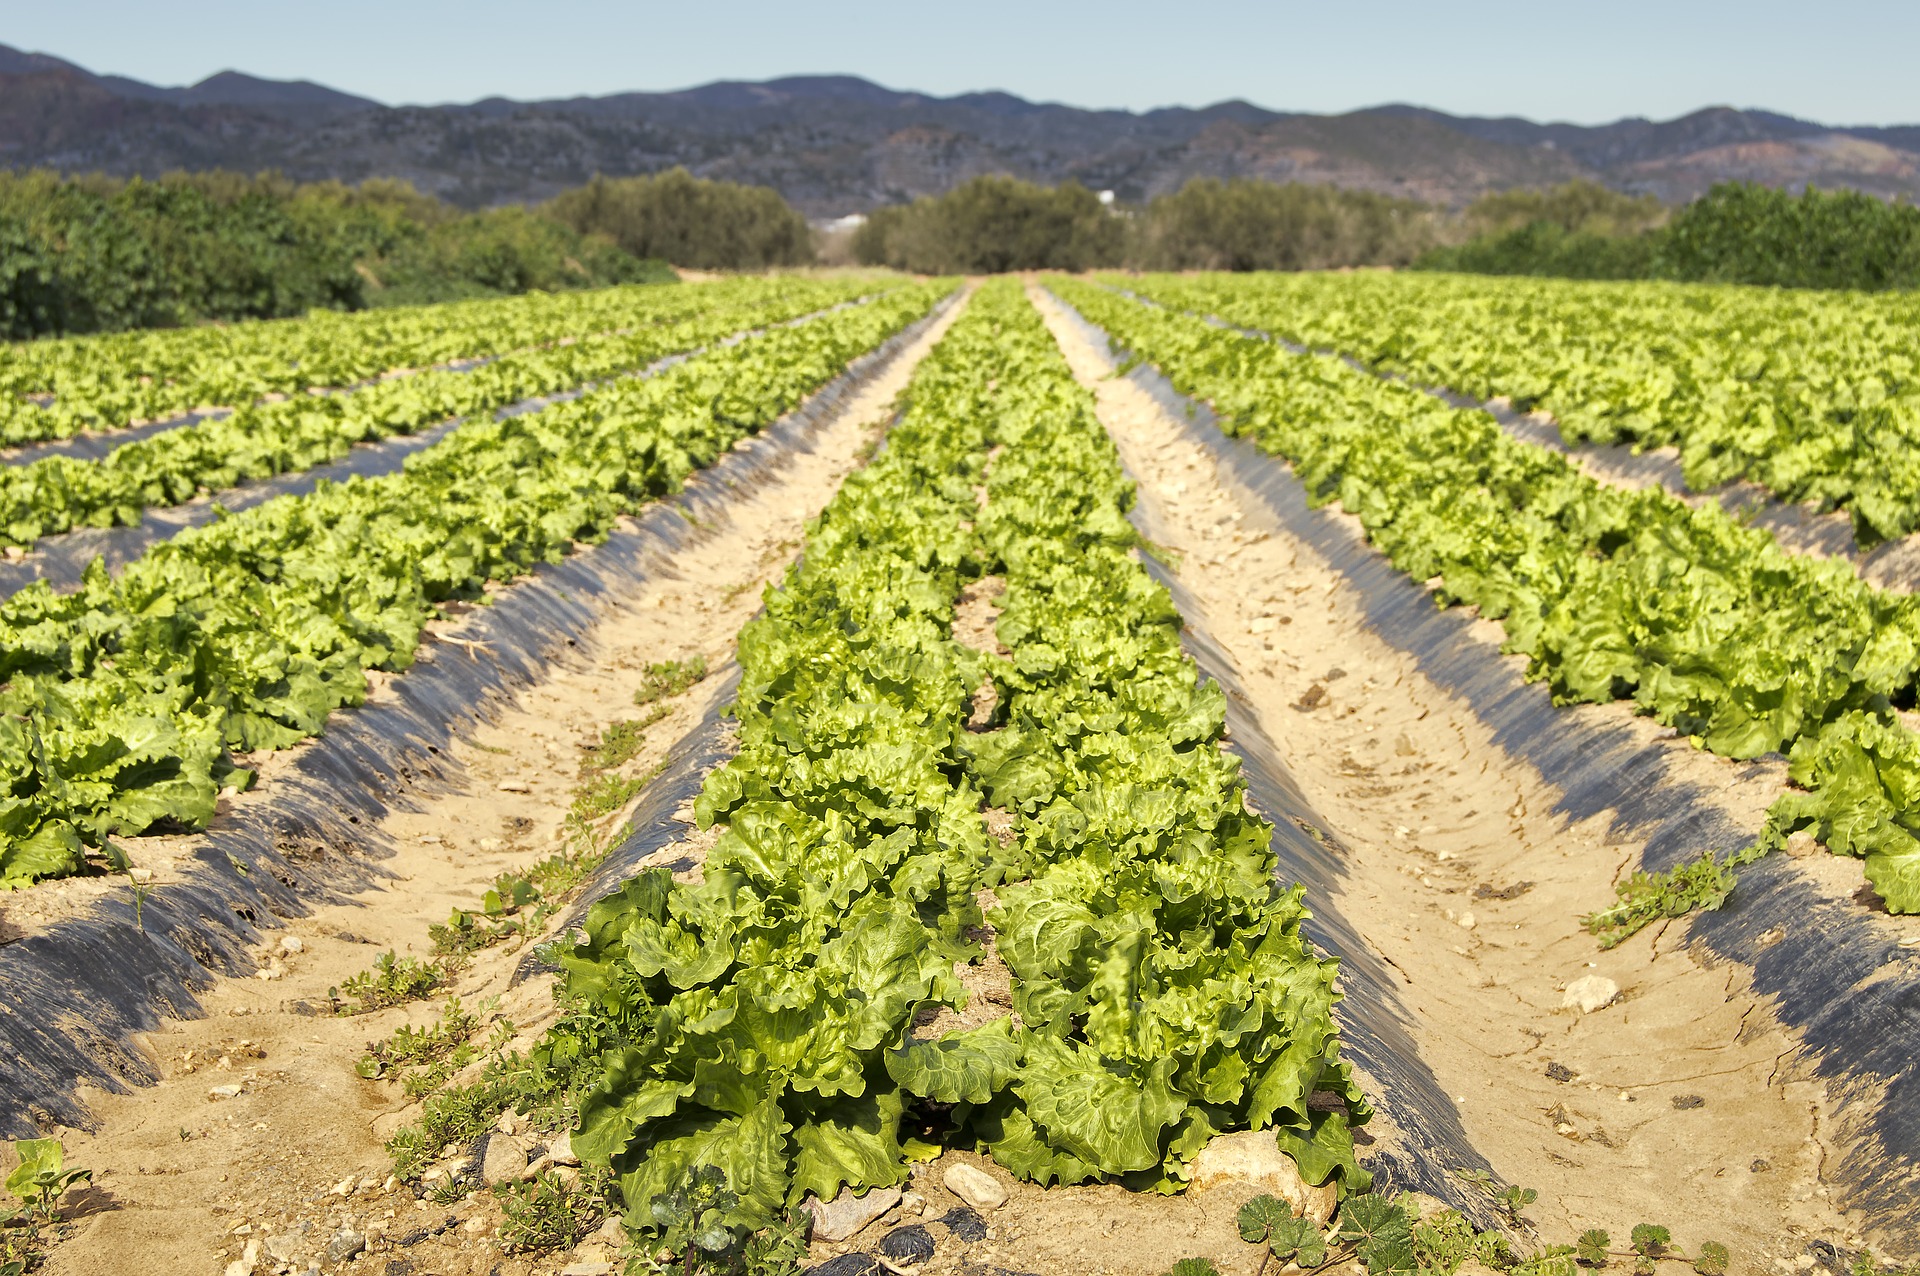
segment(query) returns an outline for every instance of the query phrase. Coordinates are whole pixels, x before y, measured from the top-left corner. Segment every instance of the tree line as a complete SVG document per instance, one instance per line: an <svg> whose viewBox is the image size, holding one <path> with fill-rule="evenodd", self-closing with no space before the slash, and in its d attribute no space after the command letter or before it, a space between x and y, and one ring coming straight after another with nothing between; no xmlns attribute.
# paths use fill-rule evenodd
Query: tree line
<svg viewBox="0 0 1920 1276"><path fill-rule="evenodd" d="M698 268L755 268L811 262L813 254L806 220L771 190L702 180L676 169L660 175L595 181L536 208L512 206L465 213L400 181L296 183L273 174L178 173L150 181L0 172L0 336L15 338L298 315L314 308L349 309L673 279L669 264Z"/></svg>
<svg viewBox="0 0 1920 1276"><path fill-rule="evenodd" d="M1663 279L1824 288L1882 289L1920 287L1920 208L1851 191L1794 193L1748 183L1724 183L1678 209L1586 181L1488 194L1456 214L1421 202L1331 187L1201 178L1137 208L1113 210L1077 184L1046 188L1004 177L982 177L942 196L878 210L854 236L853 252L860 262L922 272L1127 267L1154 270L1292 270L1374 266L1598 279Z"/></svg>
<svg viewBox="0 0 1920 1276"><path fill-rule="evenodd" d="M876 210L854 235L852 250L859 262L927 273L1053 268L1071 270L1124 266L1162 270L1295 270L1362 265L1408 265L1437 241L1440 211L1414 201L1332 187L1200 178L1139 208L1111 208L1075 182L1049 188L1007 177L978 177L944 195Z"/></svg>
<svg viewBox="0 0 1920 1276"><path fill-rule="evenodd" d="M669 268L748 270L813 263L817 245L804 218L771 189L698 179L678 169L647 177L596 178L541 205L462 212L399 181L295 183L274 175L172 174L153 181L0 172L0 335L10 338L301 314L315 307L348 309L672 278ZM1881 288L1920 286L1920 209L1854 192L1788 192L1732 182L1679 209L1586 182L1490 194L1457 212L1407 199L1332 187L1201 178L1135 207L1113 207L1077 183L1049 187L987 175L942 195L874 210L850 241L858 262L923 273L1095 268L1285 270L1378 266L1585 278L1710 280L1798 287Z"/></svg>
<svg viewBox="0 0 1920 1276"><path fill-rule="evenodd" d="M1596 279L1662 279L1812 288L1876 290L1920 287L1920 209L1903 200L1887 201L1856 191L1825 192L1809 187L1799 194L1749 183L1724 183L1689 204L1670 211L1647 199L1642 215L1616 216L1628 197L1613 195L1613 207L1582 207L1568 200L1523 210L1461 244L1435 249L1415 264L1431 269Z"/></svg>

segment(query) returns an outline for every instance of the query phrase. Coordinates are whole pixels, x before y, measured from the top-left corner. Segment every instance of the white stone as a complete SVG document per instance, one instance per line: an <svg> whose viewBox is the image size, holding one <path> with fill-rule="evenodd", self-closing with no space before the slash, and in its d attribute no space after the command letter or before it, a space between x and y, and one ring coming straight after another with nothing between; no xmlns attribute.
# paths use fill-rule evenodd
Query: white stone
<svg viewBox="0 0 1920 1276"><path fill-rule="evenodd" d="M1583 1013L1594 1013L1611 1005L1618 999L1621 990L1616 982L1603 976L1589 975L1568 983L1563 995L1562 1007L1576 1009Z"/></svg>
<svg viewBox="0 0 1920 1276"><path fill-rule="evenodd" d="M860 1196L850 1188L844 1188L832 1202L823 1202L810 1194L804 1204L814 1217L810 1236L815 1240L831 1242L849 1239L898 1204L902 1194L898 1187L872 1189Z"/></svg>
<svg viewBox="0 0 1920 1276"><path fill-rule="evenodd" d="M564 1132L549 1145L547 1155L555 1165L578 1166L581 1161L571 1148L571 1132Z"/></svg>
<svg viewBox="0 0 1920 1276"><path fill-rule="evenodd" d="M279 949L283 954L292 955L299 954L304 951L304 943L299 937L290 935L282 938L279 944Z"/></svg>
<svg viewBox="0 0 1920 1276"><path fill-rule="evenodd" d="M1245 1195L1250 1196L1263 1192L1287 1203L1297 1217L1307 1217L1323 1228L1337 1205L1337 1190L1332 1182L1316 1187L1306 1183L1292 1158L1280 1149L1273 1130L1240 1132L1215 1137L1192 1162L1192 1187L1202 1190L1230 1185L1248 1185L1256 1190Z"/></svg>
<svg viewBox="0 0 1920 1276"><path fill-rule="evenodd" d="M1008 1199L1006 1190L996 1179L984 1171L968 1163L959 1162L950 1166L943 1172L942 1183L946 1189L977 1210L999 1209Z"/></svg>
<svg viewBox="0 0 1920 1276"><path fill-rule="evenodd" d="M529 1164L528 1145L517 1137L501 1134L495 1134L487 1138L481 1172L482 1181L488 1185L520 1181L527 1177Z"/></svg>

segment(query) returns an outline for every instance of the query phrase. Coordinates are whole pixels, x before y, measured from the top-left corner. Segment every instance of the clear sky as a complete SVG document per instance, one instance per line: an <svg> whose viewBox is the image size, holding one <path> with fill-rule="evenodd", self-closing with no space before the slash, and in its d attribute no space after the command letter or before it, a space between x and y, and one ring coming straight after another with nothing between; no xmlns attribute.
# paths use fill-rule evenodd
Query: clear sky
<svg viewBox="0 0 1920 1276"><path fill-rule="evenodd" d="M525 99L686 87L716 79L840 72L941 95L992 88L1079 106L1141 108L1242 98L1270 108L1330 113L1401 100L1459 113L1594 123L1633 114L1665 119L1707 105L1762 107L1834 124L1920 123L1920 0L1743 1L1617 0L1608 4L1499 0L1369 0L1365 4L1271 0L1113 0L1073 5L1054 0L975 0L971 3L772 3L767 0L648 1L338 0L298 6L266 0L65 0L17 2L0 16L0 42L160 84L187 84L227 67L277 79L307 78L393 104L465 101L494 94Z"/></svg>

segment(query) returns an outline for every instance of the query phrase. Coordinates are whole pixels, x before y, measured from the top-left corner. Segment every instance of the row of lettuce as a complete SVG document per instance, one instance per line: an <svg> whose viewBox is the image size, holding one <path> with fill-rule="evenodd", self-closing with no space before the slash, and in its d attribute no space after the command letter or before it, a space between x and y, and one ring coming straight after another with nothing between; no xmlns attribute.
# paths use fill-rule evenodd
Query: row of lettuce
<svg viewBox="0 0 1920 1276"><path fill-rule="evenodd" d="M223 787L247 782L233 754L284 747L320 732L331 710L363 699L369 669L404 670L414 658L424 627L448 601L470 599L605 535L619 516L666 495L745 436L788 412L860 355L925 313L952 286L938 282L896 289L869 303L767 331L683 361L650 378L617 380L567 403L501 420L470 422L381 478L323 484L310 495L280 498L160 543L115 577L96 561L76 591L59 593L37 582L0 604L0 882L10 886L78 870L90 852L111 853L109 837L154 827L204 827ZM759 315L738 311L733 326L753 327L796 306L776 292Z"/></svg>
<svg viewBox="0 0 1920 1276"><path fill-rule="evenodd" d="M1920 665L1920 599L1874 590L1841 563L1794 556L1713 506L1693 508L1658 489L1627 491L1598 483L1560 454L1512 439L1485 411L1458 409L1407 385L1360 372L1335 356L1304 354L1081 281L1061 280L1053 288L1132 357L1154 363L1181 393L1212 405L1225 429L1290 462L1314 503L1336 502L1359 518L1374 546L1415 580L1436 582L1440 602L1470 604L1505 627L1506 650L1523 654L1558 703L1632 700L1638 709L1731 759L1784 751L1795 787L1771 807L1761 841L1731 857L1745 862L1806 828L1837 852L1863 856L1866 876L1894 912L1920 912L1920 738L1902 726L1895 705L1911 702ZM1687 896L1646 882L1595 922L1611 939L1628 933ZM1688 884L1710 892L1723 870L1701 864Z"/></svg>
<svg viewBox="0 0 1920 1276"><path fill-rule="evenodd" d="M1553 414L1566 441L1677 448L1689 487L1704 492L1736 479L1759 483L1781 499L1849 510L1863 544L1896 538L1920 528L1920 298L1910 292L1873 295L1644 282L1620 283L1366 272L1354 274L1150 276L1123 281L1142 296L1355 358L1372 369L1484 399L1500 397Z"/></svg>
<svg viewBox="0 0 1920 1276"><path fill-rule="evenodd" d="M134 332L0 346L0 446L10 446L166 418L210 406L239 406L265 397L354 384L393 372L485 357L648 322L661 308L698 306L697 300L673 294L701 290L638 285L584 292L527 295L357 313L317 311L305 318Z"/></svg>
<svg viewBox="0 0 1920 1276"><path fill-rule="evenodd" d="M246 482L303 471L343 456L357 444L418 432L448 419L483 415L529 399L564 392L727 337L749 325L787 321L886 288L865 280L750 279L637 293L595 317L582 315L580 334L563 344L521 349L467 371L442 370L383 380L346 394L305 395L245 406L228 415L186 424L125 444L96 460L54 456L0 469L0 546L31 547L39 538L79 527L137 523L146 508L177 504ZM576 294L567 300L591 303L597 294Z"/></svg>
<svg viewBox="0 0 1920 1276"><path fill-rule="evenodd" d="M1363 1188L1350 1131L1369 1111L1339 1058L1332 1017L1335 967L1304 941L1302 890L1277 885L1268 824L1246 809L1236 760L1220 751L1225 700L1182 654L1175 608L1132 554L1131 483L1036 313L1010 280L989 284L914 376L907 411L875 463L850 479L811 530L803 557L740 636L739 753L708 777L695 807L700 824L726 826L693 882L652 869L594 907L564 963L569 1013L538 1054L588 1062L574 1150L615 1173L632 1227L654 1228L649 1206L690 1181L724 1178L728 1227L763 1228L806 1197L905 1181L911 1162L951 1144L984 1146L1010 1172L1042 1183L1104 1181L1175 1190L1215 1132L1268 1127L1313 1181ZM969 584L1004 578L998 655L955 641L956 603ZM1004 962L1012 1010L970 1007L960 968ZM989 835L988 805L1012 815L1011 837ZM990 682L994 709L983 718L974 692Z"/></svg>

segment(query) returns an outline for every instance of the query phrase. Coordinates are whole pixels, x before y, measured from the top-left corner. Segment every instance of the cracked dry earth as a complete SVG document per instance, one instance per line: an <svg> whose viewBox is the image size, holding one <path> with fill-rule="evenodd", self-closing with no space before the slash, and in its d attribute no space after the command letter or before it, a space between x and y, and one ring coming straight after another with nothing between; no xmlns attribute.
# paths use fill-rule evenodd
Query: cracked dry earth
<svg viewBox="0 0 1920 1276"><path fill-rule="evenodd" d="M499 872L527 867L560 848L585 757L609 725L639 717L633 697L649 664L704 656L713 674L680 694L658 701L665 714L645 728L645 745L617 774L645 777L713 705L737 634L801 545L805 526L869 452L914 366L960 312L957 305L819 427L770 480L748 492L648 585L609 603L590 638L459 747L448 792L420 796L415 809L392 815L379 832L399 847L390 881L345 903L321 905L264 942L256 979L221 979L203 999L206 1018L171 1023L145 1041L164 1079L125 1095L86 1094L97 1128L61 1131L70 1164L92 1168L95 1187L75 1201L78 1224L45 1263L48 1276L353 1270L389 1276L540 1276L613 1258L604 1234L573 1253L505 1254L495 1234L502 1217L489 1192L437 1204L392 1181L383 1140L419 1111L397 1085L356 1075L362 1054L403 1024L424 1025L438 1018L443 998L346 1018L324 1013L330 991L389 949L422 957L432 949L427 930L457 908L474 909ZM522 1050L538 1038L553 1016L550 975L511 983L525 950L503 947L481 951L448 990ZM622 824L631 805L601 821L610 834ZM258 797L272 794L269 767Z"/></svg>
<svg viewBox="0 0 1920 1276"><path fill-rule="evenodd" d="M1260 721L1313 806L1327 819L1351 856L1338 906L1401 974L1421 1051L1500 1179L1540 1191L1528 1214L1545 1240L1568 1243L1589 1226L1621 1234L1640 1221L1664 1222L1686 1248L1710 1238L1730 1244L1743 1270L1790 1269L1812 1240L1859 1245L1859 1221L1830 1204L1820 1171L1830 1155L1821 1087L1797 1078L1789 1060L1794 1044L1733 967L1704 967L1660 926L1602 952L1576 919L1603 901L1640 848L1610 843L1605 815L1572 825L1554 810L1557 793L1531 767L1506 755L1468 706L1429 682L1412 659L1369 630L1349 589L1321 557L1245 503L1186 429L1129 380L1110 378L1113 361L1036 288L1035 297L1138 482L1146 535L1172 551L1207 629L1231 657ZM1677 763L1711 779L1729 805L1763 808L1780 783L1772 769L1732 765L1673 742ZM1562 1005L1568 983L1597 974L1618 984L1619 999L1588 1014ZM1659 737L1662 729L1616 705L1569 709ZM1501 660L1497 625L1477 622L1489 660ZM1858 878L1858 865L1830 864L1818 873Z"/></svg>

